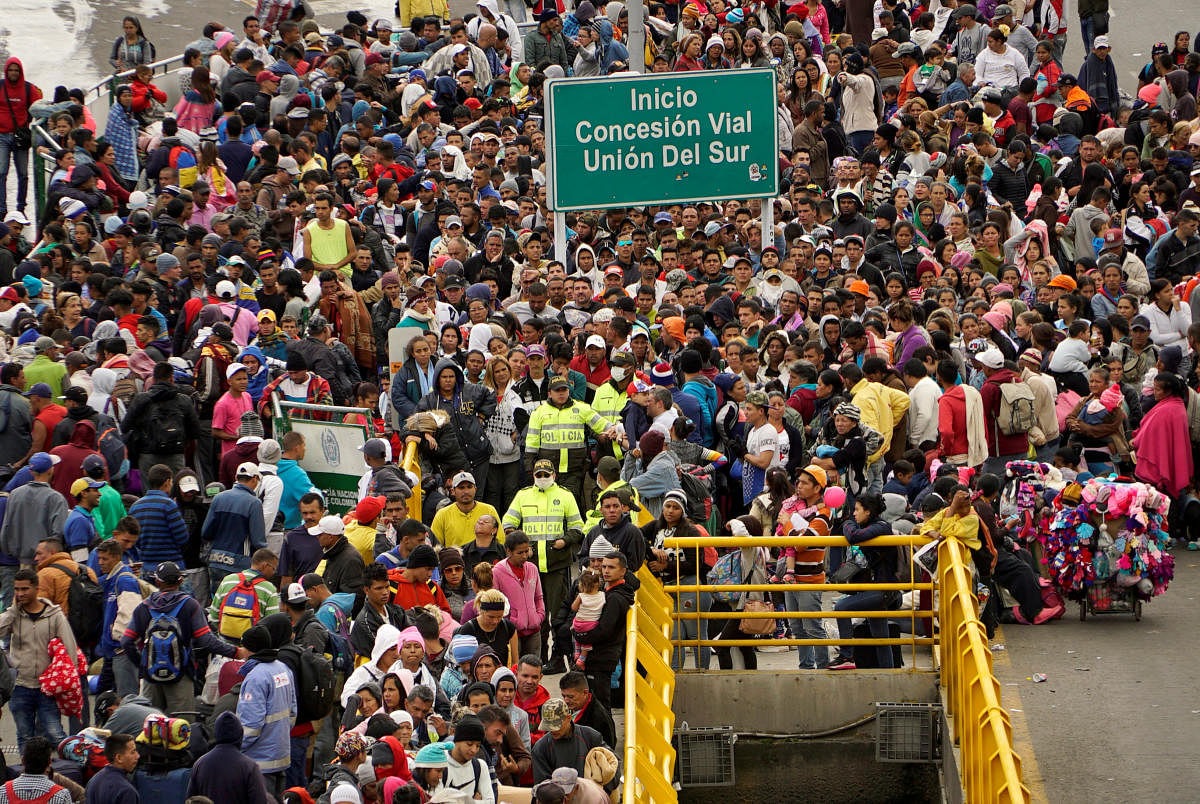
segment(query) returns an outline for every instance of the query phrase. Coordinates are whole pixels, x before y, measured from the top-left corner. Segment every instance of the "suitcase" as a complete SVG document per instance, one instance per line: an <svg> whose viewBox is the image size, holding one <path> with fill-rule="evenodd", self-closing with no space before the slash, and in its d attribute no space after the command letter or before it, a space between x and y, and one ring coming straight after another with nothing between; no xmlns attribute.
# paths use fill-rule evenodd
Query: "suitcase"
<svg viewBox="0 0 1200 804"><path fill-rule="evenodd" d="M853 658L857 669L869 669L879 667L876 655L876 646L853 646ZM871 638L872 635L866 622L854 626L852 638ZM894 668L898 669L903 667L902 645L892 645ZM889 638L900 638L901 635L899 624L889 622Z"/></svg>
<svg viewBox="0 0 1200 804"><path fill-rule="evenodd" d="M136 771L134 783L142 801L157 804L184 804L187 798L187 790L190 779L191 768L181 768L165 773L152 773L142 770Z"/></svg>

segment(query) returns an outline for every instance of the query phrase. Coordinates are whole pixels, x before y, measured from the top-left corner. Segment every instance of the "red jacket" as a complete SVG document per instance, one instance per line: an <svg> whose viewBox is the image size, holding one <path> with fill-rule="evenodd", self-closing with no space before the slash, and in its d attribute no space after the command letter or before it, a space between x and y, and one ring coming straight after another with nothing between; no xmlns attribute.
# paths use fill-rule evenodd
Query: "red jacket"
<svg viewBox="0 0 1200 804"><path fill-rule="evenodd" d="M134 80L130 85L133 97L131 106L133 113L143 113L151 107L151 98L165 104L167 100L167 94L151 83L144 83Z"/></svg>
<svg viewBox="0 0 1200 804"><path fill-rule="evenodd" d="M1028 448L1028 437L1025 433L1009 436L1000 432L997 423L1001 400L1000 385L1019 380L1011 371L1003 367L987 379L980 391L983 404L983 409L989 456L1011 455L1026 452Z"/></svg>
<svg viewBox="0 0 1200 804"><path fill-rule="evenodd" d="M40 89L26 81L22 64L18 58L10 57L5 64L5 73L3 79L0 79L0 133L12 133L18 128L27 127L31 121L29 109L33 102L40 100L43 96ZM16 83L8 81L8 68L15 64L20 70L20 77Z"/></svg>
<svg viewBox="0 0 1200 804"><path fill-rule="evenodd" d="M938 400L940 448L942 456L963 455L968 454L968 441L964 392L962 386L956 386L942 393Z"/></svg>

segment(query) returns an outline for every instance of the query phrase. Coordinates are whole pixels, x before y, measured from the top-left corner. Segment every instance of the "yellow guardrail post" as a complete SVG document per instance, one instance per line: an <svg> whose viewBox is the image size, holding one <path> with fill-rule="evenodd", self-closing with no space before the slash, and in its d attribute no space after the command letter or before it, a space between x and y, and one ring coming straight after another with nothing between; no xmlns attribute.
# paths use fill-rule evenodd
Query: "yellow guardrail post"
<svg viewBox="0 0 1200 804"><path fill-rule="evenodd" d="M423 490L421 486L421 470L418 458L418 443L410 442L405 444L400 464L400 468L412 473L419 481L413 486L412 494L407 501L408 513L410 518L422 521Z"/></svg>
<svg viewBox="0 0 1200 804"><path fill-rule="evenodd" d="M941 642L941 680L950 709L953 737L960 750L960 772L965 800L969 802L1026 802L1030 800L1029 790L1022 782L1020 757L1013 751L1011 726L1007 712L1002 708L1000 687L992 671L992 657L984 627L977 615L973 579L969 566L970 555L961 543L947 538L938 547L939 601L939 618Z"/></svg>
<svg viewBox="0 0 1200 804"><path fill-rule="evenodd" d="M670 664L672 648L673 602L656 576L644 566L636 573L641 584L628 617L626 653L624 658L625 692L624 783L622 798L624 804L674 804L679 799L673 784L675 755L673 743L674 713L672 708L675 676Z"/></svg>

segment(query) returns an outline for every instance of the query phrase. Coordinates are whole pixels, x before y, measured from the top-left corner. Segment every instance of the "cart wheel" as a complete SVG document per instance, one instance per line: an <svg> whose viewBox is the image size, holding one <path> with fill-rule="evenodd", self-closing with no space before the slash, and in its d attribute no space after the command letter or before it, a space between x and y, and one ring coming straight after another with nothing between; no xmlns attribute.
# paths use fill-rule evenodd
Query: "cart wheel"
<svg viewBox="0 0 1200 804"><path fill-rule="evenodd" d="M1079 618L1081 622L1086 621L1087 609L1087 601L1082 599L1079 603Z"/></svg>
<svg viewBox="0 0 1200 804"><path fill-rule="evenodd" d="M1135 602L1134 607L1134 613L1135 621L1141 621L1142 617L1142 602L1140 599Z"/></svg>

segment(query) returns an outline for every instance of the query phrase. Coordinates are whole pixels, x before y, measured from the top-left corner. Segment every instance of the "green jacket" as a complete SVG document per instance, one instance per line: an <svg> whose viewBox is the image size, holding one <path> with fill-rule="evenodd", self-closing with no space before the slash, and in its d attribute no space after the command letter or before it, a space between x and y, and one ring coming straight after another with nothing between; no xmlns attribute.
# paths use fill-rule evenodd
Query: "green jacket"
<svg viewBox="0 0 1200 804"><path fill-rule="evenodd" d="M127 514L120 492L107 483L101 490L99 504L93 513L98 535L102 541L111 538L113 530L121 518Z"/></svg>
<svg viewBox="0 0 1200 804"><path fill-rule="evenodd" d="M572 63L567 44L560 32L554 32L548 37L536 28L526 35L524 41L524 63L529 64L532 68L537 69L546 61L560 66L566 71L570 70Z"/></svg>

